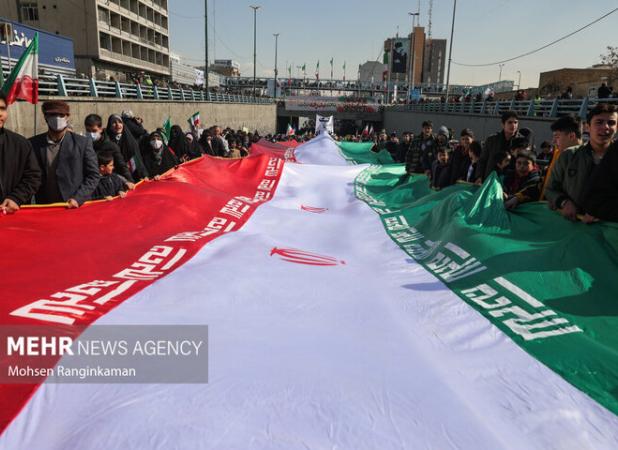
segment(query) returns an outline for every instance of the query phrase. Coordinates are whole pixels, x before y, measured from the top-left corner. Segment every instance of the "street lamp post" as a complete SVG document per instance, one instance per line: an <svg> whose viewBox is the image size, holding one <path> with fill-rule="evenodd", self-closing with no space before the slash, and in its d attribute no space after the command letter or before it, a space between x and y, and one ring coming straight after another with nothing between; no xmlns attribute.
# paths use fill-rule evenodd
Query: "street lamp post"
<svg viewBox="0 0 618 450"><path fill-rule="evenodd" d="M275 38L275 58L274 79L274 98L276 101L277 97L277 92L278 86L277 82L278 74L278 66L277 62L278 56L278 38L280 34L281 33L274 33L273 35Z"/></svg>
<svg viewBox="0 0 618 450"><path fill-rule="evenodd" d="M254 100L255 102L256 94L256 36L257 14L257 10L260 9L260 6L252 5L249 7L252 8L254 13L254 41L253 64L253 94Z"/></svg>
<svg viewBox="0 0 618 450"><path fill-rule="evenodd" d="M208 64L209 56L208 49L209 45L208 38L208 0L204 0L205 7L204 5L205 17L205 55L204 78L204 88L208 97L209 81L209 69Z"/></svg>
<svg viewBox="0 0 618 450"><path fill-rule="evenodd" d="M450 41L449 48L449 56L447 73L446 92L446 104L448 104L449 98L450 77L450 73L452 58L452 52L453 42L454 30L456 14L456 6L457 0L454 0L453 14L452 19L452 25Z"/></svg>
<svg viewBox="0 0 618 450"><path fill-rule="evenodd" d="M499 74L499 80L497 81L501 81L502 78L502 74L503 68L505 64L499 64L500 71Z"/></svg>
<svg viewBox="0 0 618 450"><path fill-rule="evenodd" d="M520 90L521 88L521 71L518 70L517 73L518 73L518 77L517 90Z"/></svg>
<svg viewBox="0 0 618 450"><path fill-rule="evenodd" d="M408 100L411 101L411 94L413 91L415 83L414 84L415 70L415 63L416 57L415 50L415 18L418 18L420 15L420 11L415 13L411 12L407 13L412 17L412 51L410 56L412 60L410 65L411 69L408 85Z"/></svg>

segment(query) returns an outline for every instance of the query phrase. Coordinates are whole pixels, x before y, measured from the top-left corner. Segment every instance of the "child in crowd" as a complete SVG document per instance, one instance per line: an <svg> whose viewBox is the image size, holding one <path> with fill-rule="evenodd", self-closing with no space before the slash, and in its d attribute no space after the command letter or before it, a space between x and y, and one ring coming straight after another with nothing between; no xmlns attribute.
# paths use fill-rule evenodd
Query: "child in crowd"
<svg viewBox="0 0 618 450"><path fill-rule="evenodd" d="M448 148L444 147L439 147L437 154L437 159L433 162L432 166L431 177L431 187L437 189L441 189L449 185L449 181L448 177L449 173L449 152Z"/></svg>
<svg viewBox="0 0 618 450"><path fill-rule="evenodd" d="M126 192L129 188L127 180L114 172L114 162L113 155L109 153L101 153L97 155L98 160L99 170L101 177L97 186L92 195L92 200L97 200L104 199L111 200L116 196L123 198L126 196Z"/></svg>
<svg viewBox="0 0 618 450"><path fill-rule="evenodd" d="M511 154L506 151L498 151L495 158L497 162L494 170L496 173L498 179L504 188L505 185L505 180L506 172L511 162Z"/></svg>
<svg viewBox="0 0 618 450"><path fill-rule="evenodd" d="M480 143L476 141L474 141L469 144L468 151L468 155L470 162L467 169L466 174L464 181L473 183L475 180L475 174L482 150L482 147Z"/></svg>
<svg viewBox="0 0 618 450"><path fill-rule="evenodd" d="M536 158L533 152L524 149L517 154L515 168L515 172L505 180L505 207L508 209L514 209L520 204L539 200L540 192L541 177L536 167Z"/></svg>

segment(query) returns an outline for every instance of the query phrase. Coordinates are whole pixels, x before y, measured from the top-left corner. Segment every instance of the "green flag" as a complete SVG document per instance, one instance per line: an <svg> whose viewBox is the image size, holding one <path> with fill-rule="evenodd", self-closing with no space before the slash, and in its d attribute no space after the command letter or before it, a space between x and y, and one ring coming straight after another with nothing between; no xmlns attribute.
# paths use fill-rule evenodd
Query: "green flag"
<svg viewBox="0 0 618 450"><path fill-rule="evenodd" d="M171 136L171 130L172 126L171 119L172 118L168 117L163 124L162 129L162 137L166 145L168 144Z"/></svg>

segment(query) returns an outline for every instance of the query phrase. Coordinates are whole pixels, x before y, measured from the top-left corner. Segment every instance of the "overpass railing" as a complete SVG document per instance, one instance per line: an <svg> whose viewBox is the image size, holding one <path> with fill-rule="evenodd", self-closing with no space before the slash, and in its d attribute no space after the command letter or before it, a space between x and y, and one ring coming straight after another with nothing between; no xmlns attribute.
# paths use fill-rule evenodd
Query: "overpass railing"
<svg viewBox="0 0 618 450"><path fill-rule="evenodd" d="M234 95L190 89L173 88L169 87L165 88L147 85L124 83L113 81L103 81L92 79L73 78L62 75L39 75L39 95L44 96L80 97L110 98L140 100L189 101L233 103L247 103L272 104L274 100L270 98L264 98L240 95Z"/></svg>
<svg viewBox="0 0 618 450"><path fill-rule="evenodd" d="M516 111L520 116L525 117L554 118L570 114L585 118L589 110L599 103L611 103L618 106L618 98L601 99L586 97L582 99L553 99L520 101L510 100L505 101L461 102L442 103L438 102L432 102L386 106L386 110L395 111L408 111L432 113L447 113L489 115L499 115L504 112L510 110Z"/></svg>

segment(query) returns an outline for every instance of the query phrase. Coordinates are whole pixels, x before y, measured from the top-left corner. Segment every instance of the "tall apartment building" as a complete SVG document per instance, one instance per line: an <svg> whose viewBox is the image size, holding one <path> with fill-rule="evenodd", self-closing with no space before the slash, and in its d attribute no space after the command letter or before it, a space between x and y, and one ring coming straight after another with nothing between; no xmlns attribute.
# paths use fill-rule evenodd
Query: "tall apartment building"
<svg viewBox="0 0 618 450"><path fill-rule="evenodd" d="M445 69L447 56L446 49L447 39L428 39L425 44L425 49L423 67L423 84L434 86L443 85L445 80Z"/></svg>
<svg viewBox="0 0 618 450"><path fill-rule="evenodd" d="M390 71L390 81L406 81L413 80L416 87L420 84L427 85L444 85L446 53L446 39L427 39L424 27L417 26L406 38L388 38L384 43L384 61L387 66L387 77Z"/></svg>
<svg viewBox="0 0 618 450"><path fill-rule="evenodd" d="M101 78L113 77L119 80L124 80L128 74L142 71L157 78L169 78L170 74L168 11L168 0L0 0L0 12L9 19L40 28L49 32L69 36L74 40L76 71L80 73Z"/></svg>

